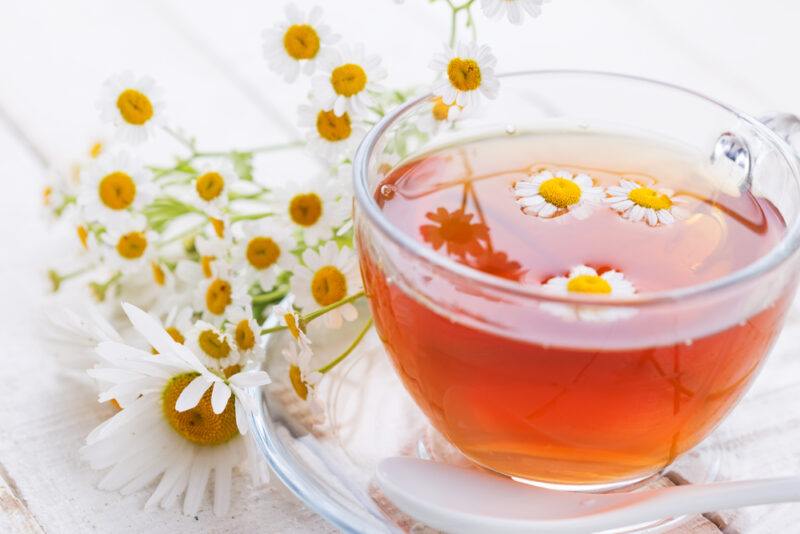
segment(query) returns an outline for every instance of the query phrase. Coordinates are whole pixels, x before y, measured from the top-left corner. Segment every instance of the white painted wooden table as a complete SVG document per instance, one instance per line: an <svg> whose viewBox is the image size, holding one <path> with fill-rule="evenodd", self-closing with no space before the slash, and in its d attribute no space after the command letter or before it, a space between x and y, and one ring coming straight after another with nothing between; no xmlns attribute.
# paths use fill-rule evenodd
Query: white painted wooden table
<svg viewBox="0 0 800 534"><path fill-rule="evenodd" d="M59 261L38 208L42 177L48 166L64 167L102 133L93 104L104 78L124 69L154 76L165 90L171 119L199 138L204 148L247 147L296 137L292 111L304 93L290 89L268 71L261 57L260 30L281 17L280 3L271 1L149 0L130 2L103 0L3 0L0 23L0 283L0 532L181 532L200 529L207 532L328 532L333 530L277 483L256 490L237 484L230 517L215 518L208 512L185 518L176 510L141 512L146 493L124 497L94 489L100 476L79 462L77 451L88 431L110 414L94 401L93 394L62 375L40 342L44 326L40 313L46 288L45 267ZM519 28L479 18L480 38L494 46L502 70L561 67L613 70L664 79L702 91L753 113L769 110L800 111L800 75L792 61L800 3L789 0L671 0L553 0L542 18ZM796 306L764 372L743 403L716 434L731 458L748 465L749 474L800 473L800 358L800 310ZM446 9L423 0L409 0L401 7L388 0L326 2L327 20L350 42L362 41L383 57L393 83L405 86L428 81L427 61L447 31ZM787 505L763 511L717 514L696 520L682 532L796 532L800 506ZM276 161L274 170L290 177L297 169Z"/></svg>

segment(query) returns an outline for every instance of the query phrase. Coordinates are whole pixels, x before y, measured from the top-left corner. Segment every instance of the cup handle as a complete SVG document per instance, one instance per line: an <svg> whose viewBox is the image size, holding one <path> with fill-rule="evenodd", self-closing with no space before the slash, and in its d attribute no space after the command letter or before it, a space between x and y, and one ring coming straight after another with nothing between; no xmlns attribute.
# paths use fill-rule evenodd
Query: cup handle
<svg viewBox="0 0 800 534"><path fill-rule="evenodd" d="M785 141L789 146L793 148L796 154L800 157L800 118L793 114L778 112L773 112L760 117L760 121L764 123L769 128Z"/></svg>

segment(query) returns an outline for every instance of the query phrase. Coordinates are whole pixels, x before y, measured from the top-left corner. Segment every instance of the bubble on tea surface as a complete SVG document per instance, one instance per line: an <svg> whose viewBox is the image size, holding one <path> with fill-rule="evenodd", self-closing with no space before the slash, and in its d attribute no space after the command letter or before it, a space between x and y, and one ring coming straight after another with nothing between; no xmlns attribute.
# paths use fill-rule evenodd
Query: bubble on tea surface
<svg viewBox="0 0 800 534"><path fill-rule="evenodd" d="M392 199L395 195L397 191L397 186L390 184L384 184L380 186L380 193L383 198L387 200Z"/></svg>
<svg viewBox="0 0 800 534"><path fill-rule="evenodd" d="M505 130L506 134L511 135L517 133L517 129L516 125L512 124L508 124L505 126Z"/></svg>

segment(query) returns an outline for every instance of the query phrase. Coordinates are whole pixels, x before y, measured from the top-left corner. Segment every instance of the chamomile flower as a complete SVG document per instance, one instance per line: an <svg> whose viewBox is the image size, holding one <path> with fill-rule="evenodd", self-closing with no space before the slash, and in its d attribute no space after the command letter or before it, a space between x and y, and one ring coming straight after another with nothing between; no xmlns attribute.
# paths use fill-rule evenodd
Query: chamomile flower
<svg viewBox="0 0 800 534"><path fill-rule="evenodd" d="M105 82L102 96L96 105L100 111L102 119L113 124L117 127L117 135L120 139L133 143L139 143L144 141L151 135L156 126L162 122L164 104L161 100L161 91L150 77L136 78L130 71L110 78Z"/></svg>
<svg viewBox="0 0 800 534"><path fill-rule="evenodd" d="M280 184L274 187L276 209L283 210L280 214L293 228L301 230L304 242L309 246L314 246L323 240L330 239L334 233L345 221L348 217L352 206L343 198L341 189L334 180L321 178L315 180L303 179Z"/></svg>
<svg viewBox="0 0 800 534"><path fill-rule="evenodd" d="M481 7L484 14L490 18L501 18L505 15L512 24L518 25L522 24L526 12L532 18L538 17L542 11L542 5L549 0L481 0Z"/></svg>
<svg viewBox="0 0 800 534"><path fill-rule="evenodd" d="M583 264L572 269L567 276L552 277L541 288L546 292L558 295L602 295L612 297L632 297L635 293L635 289L632 283L625 278L621 272L610 270L600 274L594 269ZM612 321L627 318L636 313L633 309L620 307L564 304L560 303L542 303L542 309L568 320L576 320L592 322L601 322Z"/></svg>
<svg viewBox="0 0 800 534"><path fill-rule="evenodd" d="M441 97L435 97L424 110L417 124L420 130L429 134L435 134L440 128L451 124L461 116L463 108L455 104L445 104Z"/></svg>
<svg viewBox="0 0 800 534"><path fill-rule="evenodd" d="M228 313L226 330L232 335L236 348L245 359L253 361L261 360L265 354L261 342L260 326L254 317L251 305L241 307L235 307Z"/></svg>
<svg viewBox="0 0 800 534"><path fill-rule="evenodd" d="M288 364L288 375L289 381L295 393L301 400L306 401L315 406L319 406L314 395L315 389L322 378L322 374L312 367L312 353L299 350L296 345L292 344L282 350L282 354Z"/></svg>
<svg viewBox="0 0 800 534"><path fill-rule="evenodd" d="M474 43L465 44L461 43L455 48L445 47L444 52L435 55L429 66L439 75L440 80L434 83L433 90L434 95L440 96L444 104L456 104L463 107L470 107L476 105L481 94L490 99L495 99L499 87L499 83L494 72L496 60L488 46Z"/></svg>
<svg viewBox="0 0 800 534"><path fill-rule="evenodd" d="M315 100L322 109L328 111L332 110L336 116L342 117L346 112L351 117L365 113L373 101L370 93L380 90L379 82L386 77L386 72L380 65L380 58L376 56L366 56L362 45L358 45L353 48L343 46L340 52L336 51L331 57L323 62L323 73L312 78L312 90Z"/></svg>
<svg viewBox="0 0 800 534"><path fill-rule="evenodd" d="M212 164L207 164L202 167L192 183L192 203L208 215L219 219L223 217L223 210L229 203L229 193L239 179L232 165L226 161L220 161Z"/></svg>
<svg viewBox="0 0 800 534"><path fill-rule="evenodd" d="M302 257L303 264L298 264L291 279L291 290L295 295L299 306L306 312L333 304L361 290L361 278L358 271L357 257L350 247L339 248L335 242L326 242L318 252L309 248L304 251ZM353 321L359 316L354 304L348 303L332 310L324 315L325 326L334 329L341 327L343 320Z"/></svg>
<svg viewBox="0 0 800 534"><path fill-rule="evenodd" d="M194 295L194 309L202 311L203 319L215 325L220 325L235 306L244 306L250 303L245 281L234 272L230 265L222 261L215 261L211 267L211 276L201 280Z"/></svg>
<svg viewBox="0 0 800 534"><path fill-rule="evenodd" d="M286 82L294 82L301 71L307 75L312 75L321 60L331 57L333 50L331 46L338 42L340 37L332 32L328 26L321 23L323 13L321 8L315 6L307 15L292 4L286 6L286 21L279 23L273 28L263 31L264 44L263 51L271 70L283 76Z"/></svg>
<svg viewBox="0 0 800 534"><path fill-rule="evenodd" d="M240 368L244 362L244 358L237 348L231 335L204 321L197 321L187 334L185 344L198 358L203 365L213 371L227 375Z"/></svg>
<svg viewBox="0 0 800 534"><path fill-rule="evenodd" d="M130 399L117 414L101 424L89 434L80 454L96 469L111 469L98 485L103 489L127 494L141 490L157 480L157 486L145 506L159 505L169 509L183 494L183 513L195 515L200 509L210 477L213 471L213 511L218 516L226 514L229 508L232 470L242 465L254 465L247 461L249 448L243 436L247 431L247 418L253 406L244 389L269 384L269 376L262 371L238 371L226 377L210 372L187 347L175 342L156 319L135 307L123 303L124 309L135 328L159 354L155 358L150 352L117 342L103 342L96 349L107 365L89 370L90 375L113 386L99 395L100 402L122 398Z"/></svg>
<svg viewBox="0 0 800 534"><path fill-rule="evenodd" d="M609 187L607 191L610 196L605 201L625 218L635 222L644 221L651 226L672 224L676 218L682 218L686 215L679 205L683 200L674 197L672 190L662 189L657 189L639 184L630 180L622 179L618 186Z"/></svg>
<svg viewBox="0 0 800 534"><path fill-rule="evenodd" d="M155 254L156 233L148 230L145 217L141 215L135 215L126 218L107 228L106 232L101 235L101 239L106 246L103 251L103 256L108 265L124 273L129 273L146 269Z"/></svg>
<svg viewBox="0 0 800 534"><path fill-rule="evenodd" d="M554 173L549 170L545 170L515 184L514 193L518 204L522 207L522 211L527 214L547 218L568 213L578 219L585 219L591 212L593 208L602 203L604 193L602 188L594 186L592 178L585 174L574 175L567 171L558 171Z"/></svg>
<svg viewBox="0 0 800 534"><path fill-rule="evenodd" d="M192 323L193 311L191 307L187 306L181 307L173 307L168 313L164 321L163 326L172 339L177 343L184 344L187 336L193 325Z"/></svg>
<svg viewBox="0 0 800 534"><path fill-rule="evenodd" d="M108 224L125 217L129 211L138 211L152 200L156 191L149 172L140 163L125 152L102 156L80 174L81 187L77 201L82 210L82 215L85 219Z"/></svg>
<svg viewBox="0 0 800 534"><path fill-rule="evenodd" d="M241 226L243 235L232 248L233 266L250 284L257 282L263 290L268 291L274 287L280 274L291 268L294 259L291 252L296 246L289 230L285 226L262 220L260 221L248 221Z"/></svg>
<svg viewBox="0 0 800 534"><path fill-rule="evenodd" d="M280 318L282 324L285 326L297 345L301 353L306 354L312 354L311 341L303 330L299 316L290 303L295 300L293 295L288 295L285 299L283 303L274 307L273 312L276 316Z"/></svg>
<svg viewBox="0 0 800 534"><path fill-rule="evenodd" d="M308 129L306 137L308 144L309 151L323 160L330 163L336 163L344 156L351 155L352 150L357 146L366 130L347 111L338 116L331 110L326 111L319 105L310 106L304 105L298 108L300 126Z"/></svg>

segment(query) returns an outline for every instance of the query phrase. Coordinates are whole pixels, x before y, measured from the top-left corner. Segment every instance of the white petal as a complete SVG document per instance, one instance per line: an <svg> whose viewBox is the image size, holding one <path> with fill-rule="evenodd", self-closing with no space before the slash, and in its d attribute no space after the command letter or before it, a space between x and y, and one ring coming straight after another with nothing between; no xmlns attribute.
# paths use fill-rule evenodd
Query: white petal
<svg viewBox="0 0 800 534"><path fill-rule="evenodd" d="M230 507L231 493L231 467L228 465L216 465L214 469L214 494L213 509L215 516L220 517L224 516L228 511Z"/></svg>
<svg viewBox="0 0 800 534"><path fill-rule="evenodd" d="M215 414L221 414L224 410L231 395L231 391L227 384L221 381L219 381L214 383L211 398L211 403L212 409Z"/></svg>
<svg viewBox="0 0 800 534"><path fill-rule="evenodd" d="M271 379L267 373L263 371L249 371L237 373L230 378L230 382L238 387L255 387L265 385L271 383Z"/></svg>
<svg viewBox="0 0 800 534"><path fill-rule="evenodd" d="M237 427L241 435L246 435L248 430L247 412L244 407L244 406L237 395L235 402L235 411Z"/></svg>
<svg viewBox="0 0 800 534"><path fill-rule="evenodd" d="M195 378L186 386L177 399L175 406L175 410L178 412L183 412L196 407L205 393L211 385L211 382L205 376L201 375Z"/></svg>

